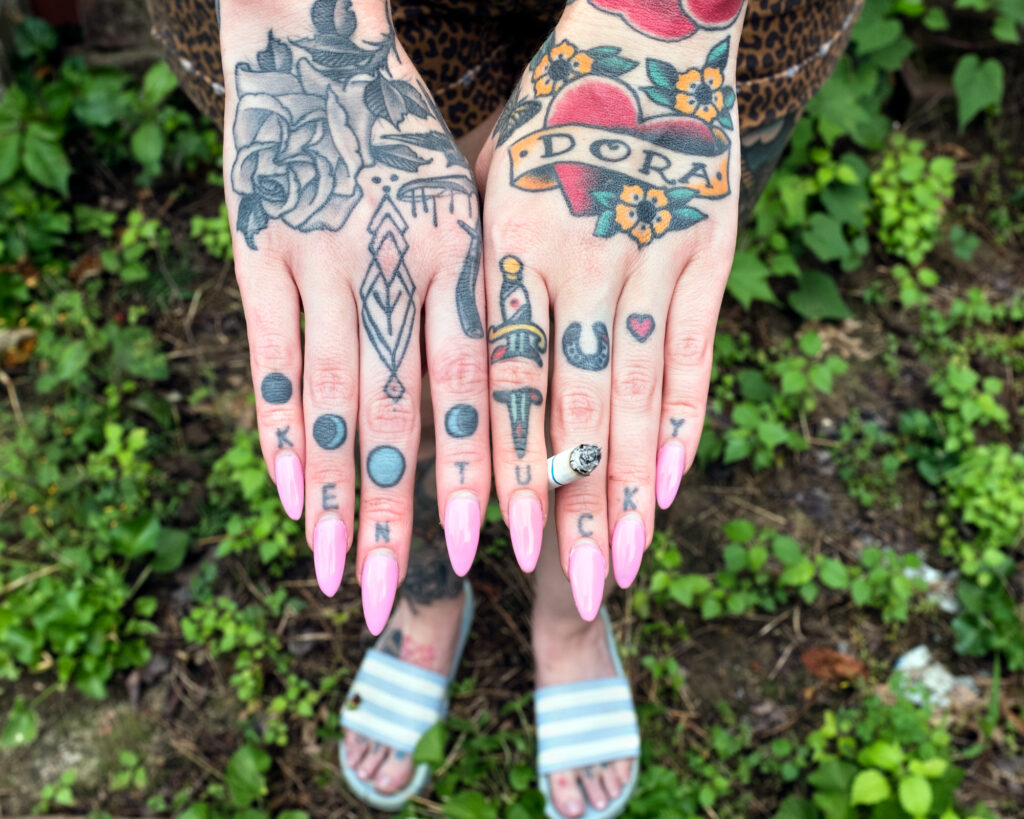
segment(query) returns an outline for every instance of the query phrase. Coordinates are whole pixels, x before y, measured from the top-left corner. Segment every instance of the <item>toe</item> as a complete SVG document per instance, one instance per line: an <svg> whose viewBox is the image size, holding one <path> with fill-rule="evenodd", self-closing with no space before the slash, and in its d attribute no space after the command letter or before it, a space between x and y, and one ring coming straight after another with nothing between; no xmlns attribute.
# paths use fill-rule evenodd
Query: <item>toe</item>
<svg viewBox="0 0 1024 819"><path fill-rule="evenodd" d="M395 750L388 754L381 764L374 779L374 785L379 792L388 794L397 792L406 786L412 778L413 771L412 754Z"/></svg>
<svg viewBox="0 0 1024 819"><path fill-rule="evenodd" d="M389 749L380 743L374 742L370 747L360 763L355 769L358 777L365 781L373 778Z"/></svg>
<svg viewBox="0 0 1024 819"><path fill-rule="evenodd" d="M600 811L606 808L608 803L608 797L601 782L599 774L599 768L595 766L588 766L582 770L581 782L588 801L594 809Z"/></svg>
<svg viewBox="0 0 1024 819"><path fill-rule="evenodd" d="M576 771L562 771L551 775L549 781L552 802L556 810L568 819L573 819L583 815L585 806L584 795L580 787Z"/></svg>
<svg viewBox="0 0 1024 819"><path fill-rule="evenodd" d="M344 743L347 765L353 770L357 769L369 746L367 739L362 735L352 731L346 731L344 739Z"/></svg>
<svg viewBox="0 0 1024 819"><path fill-rule="evenodd" d="M634 759L622 759L614 762L609 765L612 772L618 780L620 784L620 789L624 789L629 781L631 776L634 763Z"/></svg>
<svg viewBox="0 0 1024 819"><path fill-rule="evenodd" d="M606 764L599 766L598 775L602 785L609 799L614 800L620 796L623 788L623 783L616 772L611 766Z"/></svg>

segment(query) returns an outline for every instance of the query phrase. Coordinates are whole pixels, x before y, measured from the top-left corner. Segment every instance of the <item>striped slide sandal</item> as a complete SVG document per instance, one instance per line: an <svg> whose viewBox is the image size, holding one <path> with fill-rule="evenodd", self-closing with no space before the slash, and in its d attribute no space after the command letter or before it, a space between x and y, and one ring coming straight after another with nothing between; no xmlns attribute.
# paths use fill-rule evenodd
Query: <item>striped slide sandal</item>
<svg viewBox="0 0 1024 819"><path fill-rule="evenodd" d="M468 580L464 585L465 600L458 643L449 676L421 668L374 648L367 651L347 694L341 712L341 725L372 740L409 754L413 753L421 737L433 726L446 718L449 704L449 688L462 657L474 615L474 595ZM380 793L371 782L361 780L347 763L343 737L338 743L342 773L351 791L365 803L382 811L395 812L401 809L412 796L420 794L433 773L427 763L418 764L409 785L394 794Z"/></svg>
<svg viewBox="0 0 1024 819"><path fill-rule="evenodd" d="M545 815L551 819L566 819L554 806L550 791L549 776L555 772L601 764L627 758L634 759L630 777L619 796L598 812L588 803L581 819L613 819L623 812L635 789L639 773L640 733L630 684L622 667L607 610L602 608L601 613L610 652L617 676L543 687L536 690L534 701L537 724L538 753L537 764L539 787L546 800Z"/></svg>

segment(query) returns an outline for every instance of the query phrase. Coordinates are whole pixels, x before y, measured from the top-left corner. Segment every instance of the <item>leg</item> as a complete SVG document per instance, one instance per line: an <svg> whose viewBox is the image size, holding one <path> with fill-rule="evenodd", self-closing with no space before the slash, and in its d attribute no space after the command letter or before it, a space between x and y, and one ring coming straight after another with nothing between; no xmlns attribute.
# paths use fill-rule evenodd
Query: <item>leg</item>
<svg viewBox="0 0 1024 819"><path fill-rule="evenodd" d="M570 585L561 569L557 540L552 516L545 531L544 541L535 575L535 597L532 618L532 639L536 664L537 687L614 676L615 670L607 645L603 623L599 617L590 623L582 620L575 606ZM561 771L551 775L551 793L557 810L568 819L582 815L588 802L597 810L604 809L609 801L618 797L630 776L634 760L624 759L605 765ZM611 587L610 577L605 590Z"/></svg>

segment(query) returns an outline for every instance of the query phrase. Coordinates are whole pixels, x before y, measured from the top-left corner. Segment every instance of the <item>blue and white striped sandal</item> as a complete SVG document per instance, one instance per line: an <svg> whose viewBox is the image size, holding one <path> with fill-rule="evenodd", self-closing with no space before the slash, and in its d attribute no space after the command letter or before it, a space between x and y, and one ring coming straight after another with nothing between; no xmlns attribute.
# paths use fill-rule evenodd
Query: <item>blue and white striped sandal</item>
<svg viewBox="0 0 1024 819"><path fill-rule="evenodd" d="M623 670L607 609L601 608L601 615L605 628L609 650L617 676L543 687L536 691L534 700L537 725L539 788L546 800L545 815L551 819L566 819L554 806L550 791L549 776L555 772L605 763L627 758L634 758L630 778L620 795L599 812L588 804L581 819L613 819L623 812L635 789L639 773L640 733L630 684Z"/></svg>
<svg viewBox="0 0 1024 819"><path fill-rule="evenodd" d="M447 717L449 702L449 688L460 662L467 641L475 610L473 588L468 581L463 584L465 599L458 643L449 676L421 668L374 648L367 651L348 692L341 713L341 724L347 730L353 730L368 738L402 752L412 754L422 736L433 726ZM351 791L364 802L381 811L398 811L414 796L420 794L428 782L432 772L429 763L419 764L406 788L393 794L382 794L369 782L359 779L347 762L343 737L338 746L342 773Z"/></svg>

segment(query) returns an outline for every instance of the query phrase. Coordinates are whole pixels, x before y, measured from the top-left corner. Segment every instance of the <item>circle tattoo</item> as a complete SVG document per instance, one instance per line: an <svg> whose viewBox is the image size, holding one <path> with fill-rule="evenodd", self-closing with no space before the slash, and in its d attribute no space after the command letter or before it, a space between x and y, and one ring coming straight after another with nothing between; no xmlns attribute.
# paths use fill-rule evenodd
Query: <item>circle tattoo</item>
<svg viewBox="0 0 1024 819"><path fill-rule="evenodd" d="M384 445L377 447L370 452L367 458L367 472L371 480L378 486L382 488L389 488L394 486L400 481L404 474L406 464L405 459L401 452L393 446Z"/></svg>
<svg viewBox="0 0 1024 819"><path fill-rule="evenodd" d="M468 404L457 404L449 409L445 416L445 429L452 438L465 438L474 434L478 427L479 416L476 408Z"/></svg>
<svg viewBox="0 0 1024 819"><path fill-rule="evenodd" d="M344 444L347 438L347 426L343 418L334 414L325 414L318 417L313 424L312 431L313 438L320 447L327 450L334 450Z"/></svg>
<svg viewBox="0 0 1024 819"><path fill-rule="evenodd" d="M274 372L265 376L261 383L261 395L268 403L275 404L285 404L291 399L293 389L291 382L286 376L280 373Z"/></svg>

